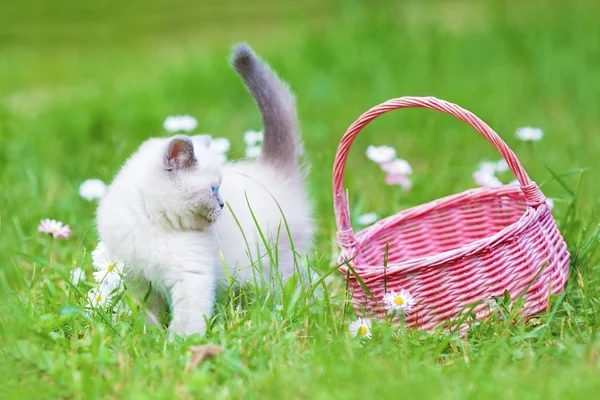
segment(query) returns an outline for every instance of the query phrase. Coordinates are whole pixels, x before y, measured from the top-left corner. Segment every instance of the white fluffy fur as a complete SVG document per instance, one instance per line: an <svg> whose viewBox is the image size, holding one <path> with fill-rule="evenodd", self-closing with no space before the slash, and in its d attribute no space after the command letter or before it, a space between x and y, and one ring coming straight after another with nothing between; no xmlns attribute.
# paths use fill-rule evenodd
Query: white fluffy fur
<svg viewBox="0 0 600 400"><path fill-rule="evenodd" d="M260 258L266 275L269 271L269 258L261 240L247 203L247 198L262 230L272 246L278 241L278 269L285 278L293 273L294 259L281 212L274 199L278 202L284 213L297 251L309 250L313 228L301 171L297 167L297 154L289 154L290 168L283 168L279 159L285 159L285 154L279 154L277 163L264 157L256 161L222 165L216 156L209 151L207 136L193 136L146 140L121 169L100 203L97 216L99 235L111 254L125 261L129 279L142 290L150 281L154 289L148 305L156 310L164 302L160 293L170 296L172 308L171 332L181 335L204 332L213 306L215 289L224 272L220 252L230 273L242 279L250 279L254 271L248 255L255 261ZM281 151L291 151L291 142L274 135L298 135L296 130L271 126L270 139L265 128L265 142L274 147L281 141L286 148ZM282 101L294 101L289 92L279 92L284 87L266 65L258 64L262 69L253 72L268 78ZM248 48L240 50L244 65L261 62ZM220 195L227 205L221 210L218 197L213 194L211 187L220 185ZM293 152L300 152L293 146Z"/></svg>

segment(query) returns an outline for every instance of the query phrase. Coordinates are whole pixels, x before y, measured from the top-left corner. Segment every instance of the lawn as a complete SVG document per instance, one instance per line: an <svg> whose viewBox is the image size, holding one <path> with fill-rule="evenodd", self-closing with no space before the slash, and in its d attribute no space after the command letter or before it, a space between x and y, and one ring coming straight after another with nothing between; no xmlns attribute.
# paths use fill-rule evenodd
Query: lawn
<svg viewBox="0 0 600 400"><path fill-rule="evenodd" d="M448 399L493 398L513 399L594 398L600 390L600 263L598 217L600 133L600 3L592 1L404 1L278 2L235 2L221 6L188 1L170 2L159 0L96 4L44 3L27 1L4 5L0 21L0 348L0 398L392 398ZM208 335L169 342L165 330L147 326L138 312L114 320L86 311L86 293L93 285L90 254L98 240L94 225L95 204L79 197L79 184L90 177L110 181L126 158L148 137L166 135L162 125L167 115L190 114L199 120L198 131L232 140L231 160L244 157L243 131L261 128L259 113L226 59L232 43L248 41L288 81L297 95L309 174L308 184L318 227L314 249L303 266L324 277L334 269L337 250L331 188L331 171L337 144L344 131L363 111L388 99L403 96L435 96L459 104L485 120L513 148L530 175L555 204L553 213L573 255L565 293L551 299L550 311L527 323L500 314L473 328L467 337L399 329L384 323L374 324L372 340L352 338L347 325L356 318L343 289L343 279L335 271L327 277L328 286L307 282L299 293L252 286L238 293L222 291ZM382 117L365 129L354 145L346 171L352 216L376 211L379 217L476 186L472 176L480 161L500 159L492 146L466 125L440 113L424 110L401 110ZM368 145L392 145L414 168L412 191L386 185L382 171L364 155ZM55 218L70 224L74 234L66 241L55 240L36 231L41 218ZM219 344L225 352L190 369L190 345ZM525 126L541 127L545 135L540 142L524 143L515 138L515 129ZM69 285L70 271L79 266L85 270L89 281Z"/></svg>

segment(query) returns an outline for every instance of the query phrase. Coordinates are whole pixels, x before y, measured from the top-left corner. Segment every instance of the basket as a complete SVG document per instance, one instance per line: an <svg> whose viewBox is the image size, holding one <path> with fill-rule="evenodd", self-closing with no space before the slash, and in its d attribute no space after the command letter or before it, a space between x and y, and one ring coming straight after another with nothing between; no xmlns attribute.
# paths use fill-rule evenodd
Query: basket
<svg viewBox="0 0 600 400"><path fill-rule="evenodd" d="M348 128L338 147L333 170L333 189L338 241L340 247L339 270L347 277L356 311L361 316L388 317L383 300L386 292L408 290L417 303L403 318L407 327L430 330L444 323L461 320L459 316L467 309L473 311L478 319L492 314L492 296L504 296L507 290L512 300L521 299L524 303L521 315L527 317L547 309L549 296L562 292L568 276L569 255L566 244L557 227L545 198L536 184L531 180L513 152L490 127L472 113L454 104L431 97L404 97L390 100L371 109L365 113ZM497 188L478 188L440 199L392 215L355 234L352 228L348 204L344 191L344 170L351 144L362 129L375 118L389 111L407 107L427 108L447 113L469 124L499 151L520 185L507 185ZM393 320L398 323L400 316L396 315Z"/></svg>

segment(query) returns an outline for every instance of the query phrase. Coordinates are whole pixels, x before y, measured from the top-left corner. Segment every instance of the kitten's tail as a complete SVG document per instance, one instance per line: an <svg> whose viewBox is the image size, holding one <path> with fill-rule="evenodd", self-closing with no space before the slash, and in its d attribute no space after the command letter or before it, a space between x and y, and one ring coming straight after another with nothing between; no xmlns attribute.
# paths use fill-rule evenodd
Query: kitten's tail
<svg viewBox="0 0 600 400"><path fill-rule="evenodd" d="M296 170L300 153L300 135L295 103L295 99L287 84L279 79L276 73L245 44L235 46L231 61L234 69L240 75L260 110L263 122L264 136L263 148L259 160L284 169L292 171Z"/></svg>

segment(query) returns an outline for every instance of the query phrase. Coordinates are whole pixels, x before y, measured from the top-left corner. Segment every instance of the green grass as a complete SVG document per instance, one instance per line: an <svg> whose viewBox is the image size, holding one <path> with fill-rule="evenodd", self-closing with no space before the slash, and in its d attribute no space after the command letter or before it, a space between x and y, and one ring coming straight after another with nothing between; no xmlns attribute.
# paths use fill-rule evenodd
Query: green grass
<svg viewBox="0 0 600 400"><path fill-rule="evenodd" d="M594 398L600 388L600 272L597 203L600 193L597 180L600 145L598 104L600 89L600 5L593 1L499 2L463 1L308 3L296 6L264 2L219 8L190 2L167 3L154 0L123 8L62 3L50 8L34 1L5 5L0 22L0 304L0 397L5 398L355 398ZM78 197L78 185L91 176L110 181L128 155L147 137L164 134L161 123L167 115L185 113L198 116L201 131L232 139L234 158L243 155L242 131L260 128L260 118L250 98L226 61L231 43L247 39L296 90L310 172L309 185L319 229L309 267L324 274L334 266L336 247L331 197L331 168L338 141L349 124L368 108L387 99L407 95L433 95L462 105L489 123L515 151L531 176L557 204L554 213L573 255L566 293L553 299L550 311L529 324L511 324L502 312L474 329L468 338L400 331L385 324L374 326L373 340L363 342L349 337L346 324L355 318L342 290L298 291L251 287L242 292L246 314L227 301L232 292L221 293L212 327L206 336L169 343L165 330L146 327L137 315L112 322L82 313L88 282L72 288L66 282L70 270L81 265L92 278L90 253L97 241L94 225L94 205ZM481 159L498 159L491 146L464 124L430 110L403 110L384 116L362 132L350 156L346 179L353 215L375 210L381 216L474 186L470 175ZM389 144L414 165L414 189L407 193L384 185L382 173L363 155L367 144ZM75 233L69 241L54 241L35 232L39 220L49 216L69 223ZM191 357L187 346L211 342L222 346L226 352L190 371L184 370ZM528 147L514 138L515 128L528 125L542 127L545 139ZM549 170L563 177L560 184ZM274 309L283 300L284 312Z"/></svg>

